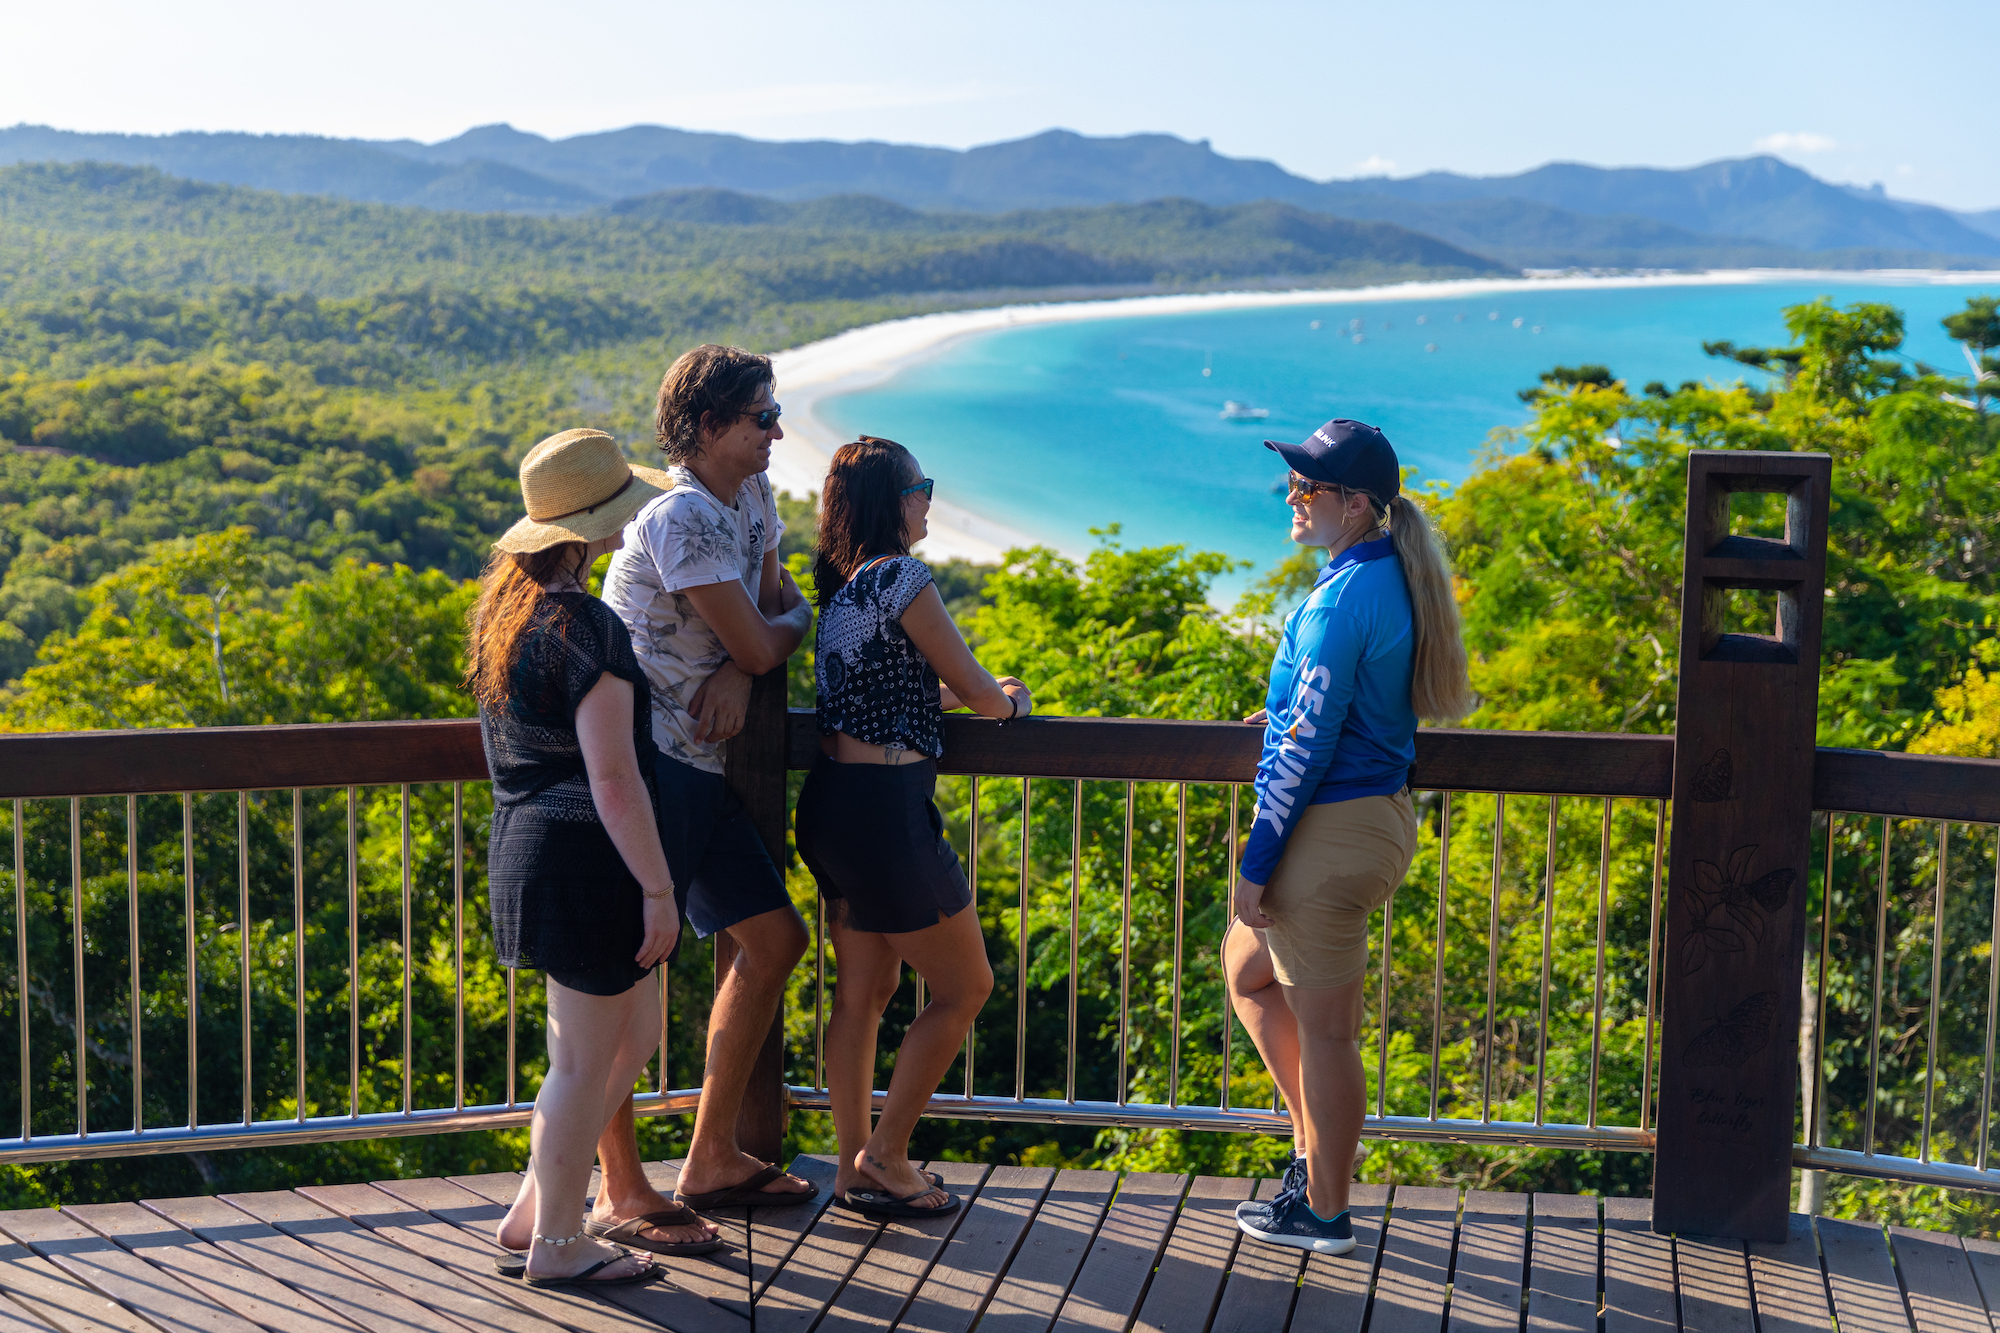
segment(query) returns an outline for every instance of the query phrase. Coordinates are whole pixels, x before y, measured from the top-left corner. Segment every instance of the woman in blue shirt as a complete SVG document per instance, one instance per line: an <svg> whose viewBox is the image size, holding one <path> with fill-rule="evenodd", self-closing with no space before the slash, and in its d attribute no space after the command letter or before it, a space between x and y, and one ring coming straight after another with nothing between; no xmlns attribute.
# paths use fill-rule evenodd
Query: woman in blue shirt
<svg viewBox="0 0 2000 1333"><path fill-rule="evenodd" d="M1409 792L1418 716L1443 721L1466 714L1473 704L1449 567L1416 505L1400 494L1400 469L1389 441L1374 427L1335 418L1300 444L1265 442L1289 462L1293 541L1328 548L1329 560L1303 604L1289 617L1272 668L1266 708L1249 720L1266 726L1256 785L1257 809L1232 902L1243 928L1225 936L1224 959L1233 1002L1291 1107L1297 1147L1278 1196L1238 1207L1239 1226L1257 1239L1334 1255L1354 1248L1346 1201L1365 1111L1365 1078L1358 1048L1369 916L1395 893L1414 856L1418 827Z"/></svg>

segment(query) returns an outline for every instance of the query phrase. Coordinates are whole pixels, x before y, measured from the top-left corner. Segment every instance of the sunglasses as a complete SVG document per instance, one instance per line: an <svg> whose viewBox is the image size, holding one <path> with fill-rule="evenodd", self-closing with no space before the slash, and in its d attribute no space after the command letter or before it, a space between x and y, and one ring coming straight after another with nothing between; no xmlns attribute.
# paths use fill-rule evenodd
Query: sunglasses
<svg viewBox="0 0 2000 1333"><path fill-rule="evenodd" d="M759 430L768 432L782 415L782 407L775 402L770 408L754 412L745 412L740 415L752 419Z"/></svg>
<svg viewBox="0 0 2000 1333"><path fill-rule="evenodd" d="M1309 502L1319 493L1341 493L1344 489L1336 484L1318 482L1301 477L1295 473L1291 473L1288 477L1286 500L1288 504Z"/></svg>
<svg viewBox="0 0 2000 1333"><path fill-rule="evenodd" d="M925 478L913 485L902 489L898 494L900 498L916 493L921 492L927 501L931 499L934 492L935 483L934 479Z"/></svg>

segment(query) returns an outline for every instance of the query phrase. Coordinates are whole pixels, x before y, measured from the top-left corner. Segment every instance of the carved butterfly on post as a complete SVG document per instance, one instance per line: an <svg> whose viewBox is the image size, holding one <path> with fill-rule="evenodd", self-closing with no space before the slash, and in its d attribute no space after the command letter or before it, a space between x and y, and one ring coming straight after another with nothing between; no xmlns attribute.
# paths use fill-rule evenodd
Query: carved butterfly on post
<svg viewBox="0 0 2000 1333"><path fill-rule="evenodd" d="M1692 784L1692 794L1695 801L1707 803L1719 802L1730 798L1733 778L1733 763L1728 749L1718 749L1710 759L1697 768Z"/></svg>
<svg viewBox="0 0 2000 1333"><path fill-rule="evenodd" d="M1763 917L1752 904L1772 913L1784 908L1797 872L1789 867L1775 870L1753 880L1747 878L1758 844L1749 844L1732 851L1726 869L1698 859L1694 862L1695 882L1684 896L1693 923L1681 950L1684 975L1698 970L1709 952L1741 952L1743 941L1729 923L1733 923L1761 944ZM1718 923L1718 913L1727 920Z"/></svg>
<svg viewBox="0 0 2000 1333"><path fill-rule="evenodd" d="M1779 1010L1782 997L1776 990L1755 993L1735 1006L1726 1017L1716 1021L1697 1035L1684 1050L1683 1065L1696 1068L1715 1066L1739 1067L1769 1043L1771 1025Z"/></svg>

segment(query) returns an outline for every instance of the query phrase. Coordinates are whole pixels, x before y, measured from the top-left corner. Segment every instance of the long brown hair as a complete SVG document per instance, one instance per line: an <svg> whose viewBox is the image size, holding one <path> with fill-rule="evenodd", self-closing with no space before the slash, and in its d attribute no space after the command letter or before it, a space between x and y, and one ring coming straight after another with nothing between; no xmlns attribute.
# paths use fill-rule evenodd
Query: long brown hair
<svg viewBox="0 0 2000 1333"><path fill-rule="evenodd" d="M1406 496L1398 495L1385 507L1372 492L1340 489L1343 495L1364 494L1377 525L1385 524L1404 573L1413 611L1413 667L1411 693L1412 710L1422 719L1433 722L1453 721L1471 712L1478 702L1469 682L1468 663L1448 559L1418 506Z"/></svg>
<svg viewBox="0 0 2000 1333"><path fill-rule="evenodd" d="M908 554L901 494L913 469L913 457L905 447L893 441L865 435L839 449L833 457L825 482L818 521L814 577L817 606L824 612L834 595L870 556Z"/></svg>
<svg viewBox="0 0 2000 1333"><path fill-rule="evenodd" d="M532 552L518 553L495 551L482 574L479 596L468 615L469 649L465 683L483 707L497 708L507 704L511 694L511 674L519 655L521 639L550 595L543 586L566 575L581 584L588 547L582 542L566 542Z"/></svg>

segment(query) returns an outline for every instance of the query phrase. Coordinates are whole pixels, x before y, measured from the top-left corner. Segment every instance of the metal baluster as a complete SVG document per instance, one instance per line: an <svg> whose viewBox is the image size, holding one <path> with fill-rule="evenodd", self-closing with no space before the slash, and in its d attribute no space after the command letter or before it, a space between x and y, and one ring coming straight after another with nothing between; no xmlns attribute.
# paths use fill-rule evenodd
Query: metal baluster
<svg viewBox="0 0 2000 1333"><path fill-rule="evenodd" d="M454 1016L454 1110L462 1110L464 1106L464 921L463 904L464 868L463 781L453 783L453 892L455 991Z"/></svg>
<svg viewBox="0 0 2000 1333"><path fill-rule="evenodd" d="M25 1142L32 1137L31 1110L32 1075L27 941L28 921L25 900L25 857L23 801L18 797L12 802L17 959L18 1008L20 1057L19 1070L20 1079L21 1139Z"/></svg>
<svg viewBox="0 0 2000 1333"><path fill-rule="evenodd" d="M1653 1088L1652 1078L1656 1013L1656 966L1662 902L1664 835L1668 803L1662 799L1657 802L1646 976L1646 1035L1643 1055L1639 1127L1643 1130L1650 1128L1650 1111Z"/></svg>
<svg viewBox="0 0 2000 1333"><path fill-rule="evenodd" d="M975 775L968 778L970 804L967 873L972 908L977 921L978 887L977 861L980 828L979 793L979 777ZM964 1046L964 1095L969 1100L975 1096L974 1068L977 1022L968 1028Z"/></svg>
<svg viewBox="0 0 2000 1333"><path fill-rule="evenodd" d="M1558 798L1552 794L1549 798L1549 821L1545 870L1545 892L1542 913L1543 934L1541 954L1541 993L1536 1066L1535 1125L1545 1124L1546 1067L1550 1002L1551 960L1559 807Z"/></svg>
<svg viewBox="0 0 2000 1333"><path fill-rule="evenodd" d="M413 1046L411 949L412 945L412 886L410 804L410 784L405 783L400 786L402 995L401 1029L402 1033L402 1109L406 1116L412 1111L412 1050Z"/></svg>
<svg viewBox="0 0 2000 1333"><path fill-rule="evenodd" d="M1386 1089L1387 1053L1389 1041L1389 1006L1393 945L1393 910L1394 892L1383 906L1383 940L1378 1017L1379 1021L1377 1100L1377 1119L1386 1115ZM1277 1108L1278 1094L1274 1091L1274 1113Z"/></svg>
<svg viewBox="0 0 2000 1333"><path fill-rule="evenodd" d="M252 1090L251 984L249 952L250 917L249 912L249 885L248 792L238 790L239 941L241 1081L242 1123L247 1126L253 1121Z"/></svg>
<svg viewBox="0 0 2000 1333"><path fill-rule="evenodd" d="M185 791L182 795L185 909L185 935L187 1006L187 1087L189 1112L188 1127L191 1131L199 1126L197 1073L198 1055L198 963L196 943L196 917L192 794Z"/></svg>
<svg viewBox="0 0 2000 1333"><path fill-rule="evenodd" d="M1827 812L1827 849L1823 876L1821 930L1815 1032L1815 1058L1811 1123L1808 1127L1807 1143L1812 1146L1821 1146L1822 1109L1824 1096L1825 1038L1827 1023L1826 998L1833 899L1836 813Z"/></svg>
<svg viewBox="0 0 2000 1333"><path fill-rule="evenodd" d="M126 796L127 842L129 980L130 984L130 1050L132 1069L133 1132L140 1135L144 1130L142 999L140 969L138 851L138 814L136 793ZM24 1063L22 1073L24 1080L28 1072Z"/></svg>
<svg viewBox="0 0 2000 1333"><path fill-rule="evenodd" d="M307 1119L305 1005L304 982L305 890L303 856L303 816L302 791L295 787L292 792L294 907L294 967L296 1108L298 1121Z"/></svg>
<svg viewBox="0 0 2000 1333"><path fill-rule="evenodd" d="M1228 840L1226 849L1223 882L1223 901L1225 916L1224 937L1225 942L1233 920L1233 893L1239 830L1238 826L1239 784L1225 784L1228 804ZM1226 1113L1231 1110L1230 1089L1233 1054L1233 997L1230 992L1225 967L1224 972L1222 1060L1221 1086L1219 1109ZM1128 811L1127 876L1129 883L1129 815ZM1129 931L1129 895L1127 914ZM1123 1066L1121 1053L1121 1076Z"/></svg>
<svg viewBox="0 0 2000 1333"><path fill-rule="evenodd" d="M1937 1040L1939 1023L1949 847L1949 822L1939 820L1937 838L1937 866L1933 932L1933 949L1925 1075L1924 1110L1920 1141L1919 1161L1928 1162L1934 1102Z"/></svg>
<svg viewBox="0 0 2000 1333"><path fill-rule="evenodd" d="M1613 807L1611 797L1603 800L1603 815L1600 850L1599 898L1597 920L1596 955L1593 1001L1591 1063L1588 1094L1587 1127L1597 1127L1599 1078L1602 1045L1605 968Z"/></svg>
<svg viewBox="0 0 2000 1333"><path fill-rule="evenodd" d="M1989 979L1985 1049L1982 1083L1980 1125L1976 1164L1981 1171L1987 1170L1992 1108L1992 1094L1995 1059L1995 1012L2000 1009L2000 827L1996 827L1994 852L1995 878L1991 917L1991 943L1989 953Z"/></svg>
<svg viewBox="0 0 2000 1333"><path fill-rule="evenodd" d="M815 1087L823 1091L827 1087L824 1074L825 1014L824 1004L826 967L825 940L826 914L824 898L816 894L815 951L816 986L815 991Z"/></svg>
<svg viewBox="0 0 2000 1333"><path fill-rule="evenodd" d="M1504 849L1505 793L1496 793L1489 928L1489 949L1485 1036L1482 1084L1482 1120L1491 1123L1492 1079L1495 1037L1495 1017Z"/></svg>
<svg viewBox="0 0 2000 1333"><path fill-rule="evenodd" d="M1452 792L1442 792L1440 832L1440 861L1435 922L1434 1000L1429 1105L1428 1119L1434 1121L1438 1118L1441 1042L1444 1021L1442 1008L1444 965L1447 940L1449 859Z"/></svg>
<svg viewBox="0 0 2000 1333"><path fill-rule="evenodd" d="M669 1066L670 1056L671 978L670 967L663 966L658 969L658 989L660 1008L660 1038L658 1056L658 1091L664 1095L671 1087ZM509 969L510 980L513 972Z"/></svg>
<svg viewBox="0 0 2000 1333"><path fill-rule="evenodd" d="M348 924L348 956L350 1015L350 1118L359 1115L359 1006L358 923L358 846L356 789L349 785L346 789L346 881Z"/></svg>
<svg viewBox="0 0 2000 1333"><path fill-rule="evenodd" d="M1170 1069L1167 1105L1174 1108L1178 1103L1182 1021L1187 796L1187 783L1178 783L1177 788L1177 804L1171 1036Z"/></svg>
<svg viewBox="0 0 2000 1333"><path fill-rule="evenodd" d="M517 1004L517 968L507 968L506 1078L506 1105L511 1108L517 1105L517 1030L516 1026Z"/></svg>
<svg viewBox="0 0 2000 1333"><path fill-rule="evenodd" d="M70 800L70 833L72 896L73 996L77 1135L82 1137L88 1134L87 1049L85 1027L84 947L80 799L73 796Z"/></svg>
<svg viewBox="0 0 2000 1333"><path fill-rule="evenodd" d="M1083 794L1081 778L1073 782L1071 889L1069 941L1069 975L1067 1017L1067 1067L1065 1100L1072 1104L1076 1101L1075 1085L1078 1056L1077 1048L1081 867L1080 855Z"/></svg>
<svg viewBox="0 0 2000 1333"><path fill-rule="evenodd" d="M1864 1140L1864 1155L1874 1155L1879 1056L1880 1017L1886 924L1886 905L1890 856L1890 820L1885 816L1881 822L1881 853L1878 883L1874 967L1871 983L1871 996L1868 1085Z"/></svg>
<svg viewBox="0 0 2000 1333"><path fill-rule="evenodd" d="M1017 955L1017 1001L1015 1101L1025 1099L1025 1068L1029 931L1029 855L1031 778L1022 777L1022 814L1019 853L1019 929Z"/></svg>

